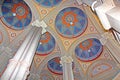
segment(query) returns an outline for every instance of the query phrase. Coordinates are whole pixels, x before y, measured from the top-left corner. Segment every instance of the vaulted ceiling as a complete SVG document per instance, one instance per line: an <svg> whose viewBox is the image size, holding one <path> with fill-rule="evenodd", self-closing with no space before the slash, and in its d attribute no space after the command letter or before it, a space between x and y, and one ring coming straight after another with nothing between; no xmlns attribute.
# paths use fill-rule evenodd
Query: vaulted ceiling
<svg viewBox="0 0 120 80"><path fill-rule="evenodd" d="M120 67L118 62L113 55L114 54L114 50L112 50L109 46L109 45L114 46L112 42L109 41L109 39L116 43L112 34L110 31L105 31L99 21L95 13L91 11L91 9L89 6L78 3L77 0L1 0L0 3L0 57L0 74L1 76L10 59L12 58L19 47L24 40L28 33L31 29L32 23L37 20L44 21L47 25L47 32L41 36L41 38L39 42L33 62L30 69L30 75L28 76L28 80L62 80L63 75L62 77L63 71L62 66L60 63L60 57L65 56L71 56L73 59L73 66L74 80L112 80L116 75L119 71ZM108 37L108 41L107 41L103 39L107 36Z"/></svg>

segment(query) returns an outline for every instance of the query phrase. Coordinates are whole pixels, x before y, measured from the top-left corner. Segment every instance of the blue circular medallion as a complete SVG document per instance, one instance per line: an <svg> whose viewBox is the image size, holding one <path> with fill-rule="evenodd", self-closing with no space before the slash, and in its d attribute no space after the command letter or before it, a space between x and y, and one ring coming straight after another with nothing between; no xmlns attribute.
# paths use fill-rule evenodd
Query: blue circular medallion
<svg viewBox="0 0 120 80"><path fill-rule="evenodd" d="M78 59L80 59L82 61L90 61L95 59L100 56L101 53L103 49L103 47L99 40L94 38L89 38L91 39L88 39L80 43L75 49L75 53Z"/></svg>
<svg viewBox="0 0 120 80"><path fill-rule="evenodd" d="M20 30L25 28L25 27L29 25L32 19L32 14L30 9L28 5L22 0L4 0L4 1L1 8L3 19L2 19L5 24L7 24L8 27L16 30Z"/></svg>
<svg viewBox="0 0 120 80"><path fill-rule="evenodd" d="M73 38L78 36L82 34L85 30L87 26L87 17L85 13L80 9L75 7L70 7L66 8L60 11L56 18L55 22L55 26L57 31L61 36L69 38Z"/></svg>
<svg viewBox="0 0 120 80"><path fill-rule="evenodd" d="M43 6L48 7L52 7L59 4L62 0L35 0L36 2Z"/></svg>
<svg viewBox="0 0 120 80"><path fill-rule="evenodd" d="M56 57L54 58L49 61L48 62L47 67L48 65L48 69L52 72L56 74L62 74L63 73L62 66L60 63L60 57Z"/></svg>
<svg viewBox="0 0 120 80"><path fill-rule="evenodd" d="M39 55L46 55L53 51L55 47L55 40L53 36L48 32L44 33L46 34L43 34L41 38L38 46L37 49L36 53Z"/></svg>
<svg viewBox="0 0 120 80"><path fill-rule="evenodd" d="M47 66L49 70L53 73L61 75L63 74L63 70L62 66L60 62L60 57L56 57L52 59L48 61L48 62ZM74 68L74 61L72 64L72 68Z"/></svg>

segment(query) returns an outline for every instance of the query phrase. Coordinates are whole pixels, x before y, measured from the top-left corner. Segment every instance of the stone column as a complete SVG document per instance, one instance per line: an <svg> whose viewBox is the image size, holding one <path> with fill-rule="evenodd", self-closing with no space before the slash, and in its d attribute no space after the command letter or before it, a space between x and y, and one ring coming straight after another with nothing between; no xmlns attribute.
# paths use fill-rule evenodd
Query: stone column
<svg viewBox="0 0 120 80"><path fill-rule="evenodd" d="M67 56L63 56L62 58L61 56L61 60L60 63L62 64L63 70L63 80L74 80L73 72L72 68L72 64L73 60L69 55L69 57Z"/></svg>
<svg viewBox="0 0 120 80"><path fill-rule="evenodd" d="M39 41L41 33L41 29L37 28L35 34L34 32L33 36L30 41L25 50L23 55L20 60L20 64L18 64L18 65L15 71L16 71L13 75L13 77L11 77L11 80L15 79L15 80L19 79L20 80L25 80L27 76L29 73L29 68L33 59L33 57L34 55ZM17 75L16 73L17 71Z"/></svg>
<svg viewBox="0 0 120 80"><path fill-rule="evenodd" d="M25 80L27 76L29 73L29 68L32 62L33 58L35 54L36 49L39 42L40 37L43 32L42 29L42 27L44 31L45 33L45 29L43 28L47 27L42 25L46 24L43 22L39 22L38 20L36 24L36 21L35 21L33 26L35 26L28 35L23 43L20 47L15 55L10 61L7 67L7 68L3 74L1 78L1 80L19 80L17 79L21 80ZM39 27L40 25L41 27Z"/></svg>
<svg viewBox="0 0 120 80"><path fill-rule="evenodd" d="M30 25L29 28L26 29L17 37L7 46L2 46L0 50L0 60L1 58L0 63L0 74L1 72L0 76L1 76L7 66L10 59L13 58L14 54L16 53L20 46L20 43L19 42L24 40L26 36L30 31L32 27Z"/></svg>

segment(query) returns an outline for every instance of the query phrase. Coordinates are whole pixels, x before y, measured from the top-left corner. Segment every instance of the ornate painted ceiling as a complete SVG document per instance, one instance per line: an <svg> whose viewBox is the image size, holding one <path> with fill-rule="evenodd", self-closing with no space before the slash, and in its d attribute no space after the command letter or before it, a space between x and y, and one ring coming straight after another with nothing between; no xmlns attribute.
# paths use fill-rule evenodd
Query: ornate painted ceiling
<svg viewBox="0 0 120 80"><path fill-rule="evenodd" d="M109 31L105 31L102 27L95 13L91 11L90 7L86 5L80 4L78 4L76 0L1 0L0 3L0 56L0 74L1 76L10 59L12 58L19 47L24 40L28 33L31 29L31 25L35 20L39 20L44 21L47 25L47 32L41 36L32 65L30 71L30 75L28 76L28 80L62 80L63 75L62 77L63 71L62 66L60 63L60 57L64 56L64 55L68 56L72 56L73 60L73 66L74 80L112 80L116 75L119 72L120 68L119 64L115 57L113 56L114 52L107 44L111 44L111 46L115 46L111 43L105 39L102 38L107 37L110 39L114 40L114 38L111 32Z"/></svg>

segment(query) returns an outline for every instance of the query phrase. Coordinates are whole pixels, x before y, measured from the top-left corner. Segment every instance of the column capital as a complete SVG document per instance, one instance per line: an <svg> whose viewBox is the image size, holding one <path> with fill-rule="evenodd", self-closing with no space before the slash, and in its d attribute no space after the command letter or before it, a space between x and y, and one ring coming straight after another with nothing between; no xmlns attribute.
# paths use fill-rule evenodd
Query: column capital
<svg viewBox="0 0 120 80"><path fill-rule="evenodd" d="M72 63L73 61L72 57L70 56L65 56L61 57L61 59L60 63L62 64L65 63Z"/></svg>
<svg viewBox="0 0 120 80"><path fill-rule="evenodd" d="M41 27L42 27L42 34L44 34L46 32L47 24L42 20L43 21L35 20L32 24L32 26Z"/></svg>

